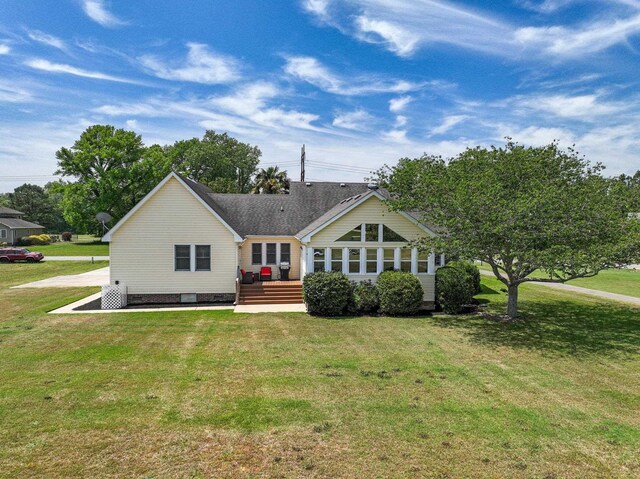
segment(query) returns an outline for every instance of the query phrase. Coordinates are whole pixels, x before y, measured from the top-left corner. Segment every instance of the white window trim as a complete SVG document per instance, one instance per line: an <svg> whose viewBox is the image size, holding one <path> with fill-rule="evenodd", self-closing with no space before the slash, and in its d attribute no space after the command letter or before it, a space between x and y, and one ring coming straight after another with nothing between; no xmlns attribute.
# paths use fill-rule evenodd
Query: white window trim
<svg viewBox="0 0 640 479"><path fill-rule="evenodd" d="M174 272L179 273L209 273L213 271L212 258L213 253L213 249L212 245L202 244L186 244L183 243L179 244L173 244L173 254ZM176 269L176 246L190 246L190 270L180 270ZM209 246L210 270L196 270L196 246Z"/></svg>

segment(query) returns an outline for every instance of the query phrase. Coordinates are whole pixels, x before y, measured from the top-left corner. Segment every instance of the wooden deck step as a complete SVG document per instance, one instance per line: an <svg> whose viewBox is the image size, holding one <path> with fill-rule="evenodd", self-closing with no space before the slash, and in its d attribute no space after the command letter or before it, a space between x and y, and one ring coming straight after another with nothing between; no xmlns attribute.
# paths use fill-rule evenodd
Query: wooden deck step
<svg viewBox="0 0 640 479"><path fill-rule="evenodd" d="M242 284L240 288L239 304L299 304L303 303L302 294L302 283L299 281L272 281L270 282L263 282L251 284Z"/></svg>

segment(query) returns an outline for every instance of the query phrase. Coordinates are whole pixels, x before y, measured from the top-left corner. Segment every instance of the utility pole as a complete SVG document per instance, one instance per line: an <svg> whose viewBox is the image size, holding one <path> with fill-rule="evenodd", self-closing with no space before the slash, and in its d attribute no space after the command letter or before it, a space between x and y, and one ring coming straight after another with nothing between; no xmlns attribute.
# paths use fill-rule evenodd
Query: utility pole
<svg viewBox="0 0 640 479"><path fill-rule="evenodd" d="M301 150L301 180L299 181L304 182L305 180L305 160L306 154L305 150L305 146L303 143Z"/></svg>

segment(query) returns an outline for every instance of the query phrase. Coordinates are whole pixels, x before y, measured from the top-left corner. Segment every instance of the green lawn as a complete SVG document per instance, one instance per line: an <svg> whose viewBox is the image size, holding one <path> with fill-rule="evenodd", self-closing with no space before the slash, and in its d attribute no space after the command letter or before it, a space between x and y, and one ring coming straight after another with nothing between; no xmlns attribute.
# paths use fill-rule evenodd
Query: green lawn
<svg viewBox="0 0 640 479"><path fill-rule="evenodd" d="M32 246L26 247L32 251L37 251L47 256L109 256L109 245L98 242L57 242L49 245L39 246Z"/></svg>
<svg viewBox="0 0 640 479"><path fill-rule="evenodd" d="M589 278L582 278L570 281L566 284L608 292L626 295L636 297L640 297L640 271L624 269L611 269L602 271L596 276ZM537 271L531 277L546 277L544 273ZM488 265L478 265L481 269L490 270Z"/></svg>
<svg viewBox="0 0 640 479"><path fill-rule="evenodd" d="M369 318L323 319L300 314L240 315L225 311L52 316L44 312L94 291L85 289L9 290L6 286L34 279L32 265L4 265L0 277L0 477L124 477L141 478L368 477L635 478L640 472L640 310L532 285L522 286L521 308L528 321L500 323L478 317ZM499 282L486 277L482 296L489 310L502 310L506 301ZM41 269L41 277L61 272Z"/></svg>

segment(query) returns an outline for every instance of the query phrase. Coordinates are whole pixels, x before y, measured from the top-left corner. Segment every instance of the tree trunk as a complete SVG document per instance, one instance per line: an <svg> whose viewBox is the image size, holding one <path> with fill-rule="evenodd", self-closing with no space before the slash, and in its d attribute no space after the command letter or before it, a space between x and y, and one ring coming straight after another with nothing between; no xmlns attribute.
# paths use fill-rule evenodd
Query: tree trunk
<svg viewBox="0 0 640 479"><path fill-rule="evenodd" d="M517 316L518 289L518 285L508 285L508 294L507 315L514 320Z"/></svg>

